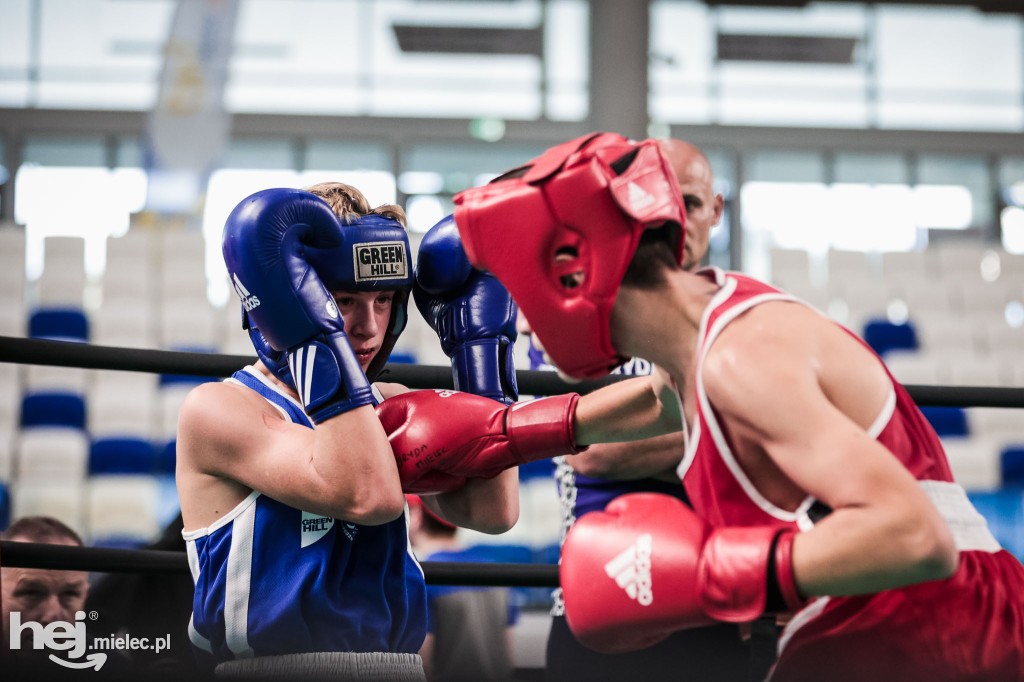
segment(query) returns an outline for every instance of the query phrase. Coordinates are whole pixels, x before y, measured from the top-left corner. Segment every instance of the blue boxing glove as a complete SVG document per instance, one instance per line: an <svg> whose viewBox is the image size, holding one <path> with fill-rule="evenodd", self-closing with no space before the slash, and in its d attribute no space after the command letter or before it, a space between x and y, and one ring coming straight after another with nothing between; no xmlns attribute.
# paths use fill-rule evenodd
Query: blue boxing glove
<svg viewBox="0 0 1024 682"><path fill-rule="evenodd" d="M309 192L293 189L271 189L258 192L243 200L229 215L223 232L222 251L231 281L243 300L250 327L257 329L260 337L274 353L264 348L260 356L275 359L281 351L286 353L292 382L308 415L316 423L363 405L375 405L372 390L344 331L344 321L332 297L308 261L306 250L332 248L341 244L344 227L327 203Z"/></svg>
<svg viewBox="0 0 1024 682"><path fill-rule="evenodd" d="M440 338L442 349L452 362L455 389L491 398L509 405L518 399L514 361L517 308L504 286L491 274L472 267L464 250L453 217L449 216L438 223L425 234L419 247L413 292L415 302L421 313Z"/></svg>

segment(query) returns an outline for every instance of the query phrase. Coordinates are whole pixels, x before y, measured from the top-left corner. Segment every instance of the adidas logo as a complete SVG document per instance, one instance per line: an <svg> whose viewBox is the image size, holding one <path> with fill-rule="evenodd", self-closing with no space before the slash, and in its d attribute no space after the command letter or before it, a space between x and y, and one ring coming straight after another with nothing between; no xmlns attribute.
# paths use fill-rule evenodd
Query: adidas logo
<svg viewBox="0 0 1024 682"><path fill-rule="evenodd" d="M639 211L648 207L655 202L655 197L633 182L628 183L628 198L630 203L635 211Z"/></svg>
<svg viewBox="0 0 1024 682"><path fill-rule="evenodd" d="M649 533L639 536L634 544L615 557L604 566L604 570L609 577L614 579L619 587L623 588L628 596L642 606L650 605L653 601L651 574L651 559L652 537Z"/></svg>
<svg viewBox="0 0 1024 682"><path fill-rule="evenodd" d="M233 286L244 307L247 312L252 310L260 305L260 301L256 296L251 294L241 282L236 274L233 274L232 279Z"/></svg>
<svg viewBox="0 0 1024 682"><path fill-rule="evenodd" d="M328 533L334 525L335 519L331 517L327 517L303 511L301 521L301 543L300 547L304 548L316 542Z"/></svg>

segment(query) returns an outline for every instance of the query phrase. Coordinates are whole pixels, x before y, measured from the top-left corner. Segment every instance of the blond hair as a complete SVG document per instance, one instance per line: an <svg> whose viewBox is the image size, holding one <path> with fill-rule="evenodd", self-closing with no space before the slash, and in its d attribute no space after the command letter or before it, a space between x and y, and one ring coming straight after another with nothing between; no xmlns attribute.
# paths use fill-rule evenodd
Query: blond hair
<svg viewBox="0 0 1024 682"><path fill-rule="evenodd" d="M345 222L350 222L354 219L363 216L373 214L378 215L398 221L405 228L407 221L404 211L399 205L385 204L372 208L364 195L353 186L338 182L321 182L303 189L325 200L334 212Z"/></svg>

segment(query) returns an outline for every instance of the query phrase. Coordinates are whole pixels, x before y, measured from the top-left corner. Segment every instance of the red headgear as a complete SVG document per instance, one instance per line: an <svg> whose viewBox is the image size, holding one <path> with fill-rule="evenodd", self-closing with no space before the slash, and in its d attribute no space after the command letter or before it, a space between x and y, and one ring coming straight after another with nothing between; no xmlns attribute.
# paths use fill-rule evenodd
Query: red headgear
<svg viewBox="0 0 1024 682"><path fill-rule="evenodd" d="M585 379L601 376L626 360L610 344L610 315L618 290L644 230L670 223L680 227L675 260L682 262L686 212L673 170L654 139L636 143L613 133L596 133L554 147L523 167L504 174L490 184L461 192L455 198L455 220L468 256L475 266L490 271L506 286L555 364L569 375Z"/></svg>

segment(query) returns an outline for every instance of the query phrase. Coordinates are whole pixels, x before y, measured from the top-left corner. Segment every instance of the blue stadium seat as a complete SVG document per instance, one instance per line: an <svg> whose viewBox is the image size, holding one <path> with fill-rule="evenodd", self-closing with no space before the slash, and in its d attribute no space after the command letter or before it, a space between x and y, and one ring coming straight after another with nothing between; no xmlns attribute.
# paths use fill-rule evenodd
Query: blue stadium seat
<svg viewBox="0 0 1024 682"><path fill-rule="evenodd" d="M125 437L98 438L91 443L89 461L89 470L91 475L116 474L152 474L156 464L153 445L147 440L142 438Z"/></svg>
<svg viewBox="0 0 1024 682"><path fill-rule="evenodd" d="M920 407L921 411L940 437L961 437L969 435L969 431L965 409L960 407Z"/></svg>
<svg viewBox="0 0 1024 682"><path fill-rule="evenodd" d="M84 397L77 393L62 391L41 391L25 394L22 399L20 424L22 428L40 426L63 426L81 429L85 429L86 423L86 406Z"/></svg>
<svg viewBox="0 0 1024 682"><path fill-rule="evenodd" d="M154 475L163 475L174 475L176 467L176 440L173 439L165 443L162 447L156 448L155 455Z"/></svg>
<svg viewBox="0 0 1024 682"><path fill-rule="evenodd" d="M896 324L883 319L871 319L864 326L862 337L877 354L884 357L886 353L892 350L915 350L919 348L918 340L915 326L910 322L902 324Z"/></svg>
<svg viewBox="0 0 1024 682"><path fill-rule="evenodd" d="M1003 486L1020 489L1024 487L1024 445L1014 445L1003 448L1000 454L1001 482Z"/></svg>
<svg viewBox="0 0 1024 682"><path fill-rule="evenodd" d="M388 358L388 363L401 364L417 364L417 359L416 355L410 352L393 351Z"/></svg>
<svg viewBox="0 0 1024 682"><path fill-rule="evenodd" d="M969 498L976 508L986 519L991 532L1003 547L1024 562L1024 490L1009 488L1003 490L984 492L968 492Z"/></svg>
<svg viewBox="0 0 1024 682"><path fill-rule="evenodd" d="M6 530L10 524L11 518L11 498L10 491L5 483L0 482L0 532Z"/></svg>
<svg viewBox="0 0 1024 682"><path fill-rule="evenodd" d="M33 338L47 338L65 340L87 341L89 337L89 322L83 310L74 308L38 308L29 315L29 336Z"/></svg>

